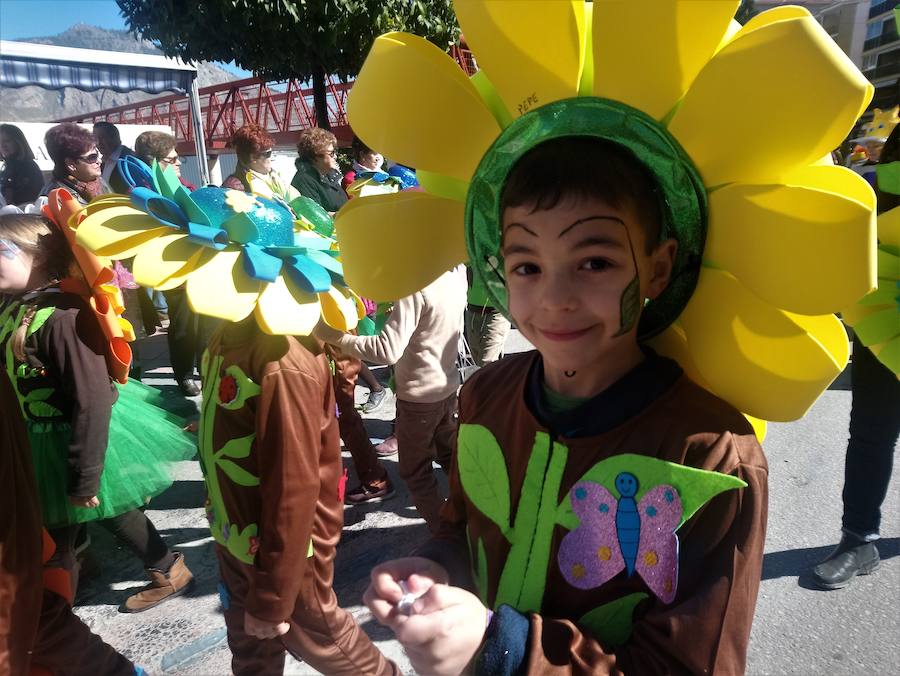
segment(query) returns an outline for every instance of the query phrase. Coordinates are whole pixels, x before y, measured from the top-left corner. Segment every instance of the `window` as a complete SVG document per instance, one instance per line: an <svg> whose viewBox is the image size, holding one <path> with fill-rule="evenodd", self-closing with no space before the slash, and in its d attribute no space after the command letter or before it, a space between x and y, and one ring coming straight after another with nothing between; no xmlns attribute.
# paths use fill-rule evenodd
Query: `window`
<svg viewBox="0 0 900 676"><path fill-rule="evenodd" d="M868 40L877 37L881 35L883 28L883 23L878 22L868 24L867 29L866 39Z"/></svg>
<svg viewBox="0 0 900 676"><path fill-rule="evenodd" d="M863 56L862 70L866 71L876 67L877 55L871 54L867 54Z"/></svg>

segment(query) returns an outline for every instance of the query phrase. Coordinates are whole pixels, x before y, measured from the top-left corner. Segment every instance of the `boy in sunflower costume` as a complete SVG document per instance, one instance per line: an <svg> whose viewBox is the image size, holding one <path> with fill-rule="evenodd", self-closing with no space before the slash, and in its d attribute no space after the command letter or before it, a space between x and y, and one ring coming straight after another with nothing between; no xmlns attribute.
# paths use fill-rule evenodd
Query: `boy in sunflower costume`
<svg viewBox="0 0 900 676"><path fill-rule="evenodd" d="M304 226L283 203L244 192L208 186L188 194L173 175L154 164L153 168L132 164L130 197L109 196L87 205L76 235L87 248L115 258L134 257L134 274L139 283L164 291L184 284L188 301L194 312L227 320L211 339L202 361L203 402L199 430L200 455L207 488L206 512L216 545L221 581L219 587L235 674L282 674L286 650L321 672L339 674L395 674L397 666L386 660L348 613L339 607L332 586L334 553L343 525L343 476L331 369L321 343L309 334L320 318L341 331L355 327L363 304L345 285L333 241Z"/></svg>
<svg viewBox="0 0 900 676"><path fill-rule="evenodd" d="M654 21L648 25L644 3L560 1L457 2L457 18L482 70L470 79L440 50L415 36L393 32L376 40L347 103L352 127L366 143L417 169L424 192L371 197L349 203L335 220L346 275L354 290L380 301L408 295L466 257L494 305L506 313L538 350L502 360L479 371L461 390L456 457L439 533L414 556L376 567L365 599L377 620L393 628L420 673L742 673L760 578L767 513L767 465L760 444L766 421L801 417L847 362L848 339L833 312L874 288L874 198L863 178L830 163L830 150L844 140L872 96L872 88L805 9L778 7L741 25L732 20L739 2L653 2ZM808 122L787 147L768 125L793 118ZM823 260L840 260L825 279L819 272Z"/></svg>

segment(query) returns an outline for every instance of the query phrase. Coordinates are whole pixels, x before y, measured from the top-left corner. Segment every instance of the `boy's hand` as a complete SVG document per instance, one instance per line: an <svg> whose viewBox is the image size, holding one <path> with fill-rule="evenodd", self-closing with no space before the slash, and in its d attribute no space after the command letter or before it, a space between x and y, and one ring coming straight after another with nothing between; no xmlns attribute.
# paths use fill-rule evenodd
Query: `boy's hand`
<svg viewBox="0 0 900 676"><path fill-rule="evenodd" d="M69 496L68 498L71 505L80 508L93 508L99 506L100 502L97 496Z"/></svg>
<svg viewBox="0 0 900 676"><path fill-rule="evenodd" d="M387 562L372 570L370 585L364 596L364 601L379 622L392 628L409 656L412 664L417 672L431 674L459 674L470 662L480 646L487 626L487 610L476 596L460 588L447 586L448 576L446 570L435 562L420 557L411 557ZM420 597L413 604L409 615L396 608L404 593L400 581L404 582L408 591Z"/></svg>
<svg viewBox="0 0 900 676"><path fill-rule="evenodd" d="M488 611L478 598L464 589L436 583L420 598L414 603L411 616L398 615L391 625L417 673L447 676L460 674L472 660L482 643L488 624Z"/></svg>
<svg viewBox="0 0 900 676"><path fill-rule="evenodd" d="M260 639L269 639L276 638L288 632L290 626L288 622L271 622L257 618L245 610L244 619L244 631L250 635Z"/></svg>
<svg viewBox="0 0 900 676"><path fill-rule="evenodd" d="M417 557L408 557L390 561L375 567L371 572L371 582L364 595L363 599L377 621L388 626L392 626L391 621L400 613L396 607L405 593L399 582L405 582L408 592L420 597L436 583L445 584L450 580L446 570L440 565L428 559Z"/></svg>

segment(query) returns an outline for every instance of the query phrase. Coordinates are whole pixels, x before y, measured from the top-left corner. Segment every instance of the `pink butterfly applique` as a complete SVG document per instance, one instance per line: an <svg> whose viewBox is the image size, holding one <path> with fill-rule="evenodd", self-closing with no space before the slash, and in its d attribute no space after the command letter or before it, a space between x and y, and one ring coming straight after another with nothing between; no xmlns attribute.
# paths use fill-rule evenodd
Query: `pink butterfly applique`
<svg viewBox="0 0 900 676"><path fill-rule="evenodd" d="M573 510L580 520L580 525L564 537L559 550L558 561L564 577L574 588L589 589L601 586L624 569L630 577L636 570L647 585L663 602L670 603L675 597L678 575L678 539L674 531L678 527L683 510L680 498L675 488L669 485L659 485L651 489L637 503L634 498L639 486L637 478L629 472L622 472L616 477L615 486L621 497L617 500L603 485L590 481L583 481L574 485L570 493Z"/></svg>

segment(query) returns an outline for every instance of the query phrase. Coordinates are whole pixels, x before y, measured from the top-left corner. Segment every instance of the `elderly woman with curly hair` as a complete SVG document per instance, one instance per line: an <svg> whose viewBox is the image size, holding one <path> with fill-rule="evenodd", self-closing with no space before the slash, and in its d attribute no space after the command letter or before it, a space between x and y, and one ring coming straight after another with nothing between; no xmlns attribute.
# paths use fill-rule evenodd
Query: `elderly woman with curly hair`
<svg viewBox="0 0 900 676"><path fill-rule="evenodd" d="M348 199L341 184L342 178L337 161L337 151L336 138L331 132L318 128L304 129L300 134L297 145L298 157L295 163L296 171L291 184L303 195L310 198L332 214L338 210Z"/></svg>
<svg viewBox="0 0 900 676"><path fill-rule="evenodd" d="M109 186L102 180L101 157L94 134L75 123L65 122L50 128L45 135L45 145L48 153L54 164L52 179L42 188L41 195L46 195L55 188L62 188L66 190L81 203L85 204L96 196L110 191Z"/></svg>
<svg viewBox="0 0 900 676"><path fill-rule="evenodd" d="M155 159L163 168L171 168L180 181L191 192L197 188L183 178L180 171L181 160L176 149L176 137L168 133L156 131L148 131L140 134L135 141L135 154L144 162L150 166Z"/></svg>
<svg viewBox="0 0 900 676"><path fill-rule="evenodd" d="M300 195L272 168L272 158L274 139L260 125L249 124L237 129L230 140L238 159L238 163L233 173L223 181L222 187L251 192L266 197L277 197L289 203Z"/></svg>

